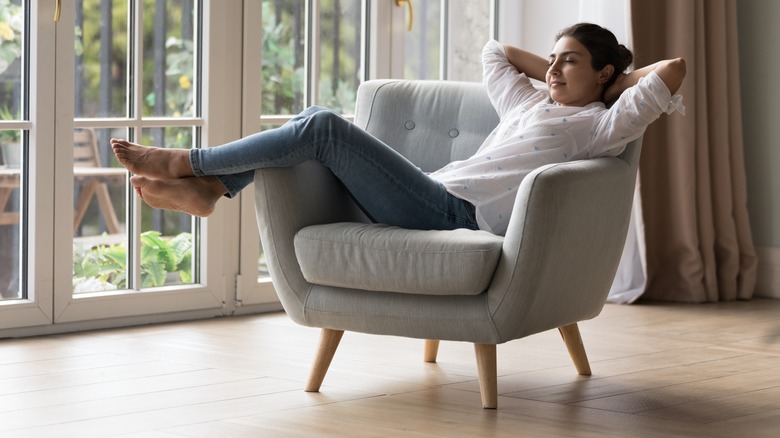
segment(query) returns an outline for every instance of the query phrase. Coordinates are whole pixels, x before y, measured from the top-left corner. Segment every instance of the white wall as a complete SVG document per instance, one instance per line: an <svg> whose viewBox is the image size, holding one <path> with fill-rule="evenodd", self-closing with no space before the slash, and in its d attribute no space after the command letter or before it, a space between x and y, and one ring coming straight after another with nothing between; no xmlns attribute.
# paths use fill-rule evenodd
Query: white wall
<svg viewBox="0 0 780 438"><path fill-rule="evenodd" d="M780 298L780 195L780 137L776 128L780 122L780 81L777 76L780 71L780 28L776 20L780 15L780 2L769 2L762 0L739 0L738 5L738 19L741 93L749 210L754 241L759 255L759 278L756 294Z"/></svg>
<svg viewBox="0 0 780 438"><path fill-rule="evenodd" d="M547 57L554 44L554 36L560 30L578 22L592 22L610 29L621 43L631 47L628 36L628 0L557 0L553 2L548 0L502 0L499 4L499 40L504 43L516 45L532 52Z"/></svg>

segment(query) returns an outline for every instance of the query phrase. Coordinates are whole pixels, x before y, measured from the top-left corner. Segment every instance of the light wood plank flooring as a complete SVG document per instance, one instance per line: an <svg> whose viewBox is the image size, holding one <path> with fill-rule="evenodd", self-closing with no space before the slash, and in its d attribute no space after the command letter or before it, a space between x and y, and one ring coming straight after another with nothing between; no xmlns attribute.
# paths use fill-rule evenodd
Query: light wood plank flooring
<svg viewBox="0 0 780 438"><path fill-rule="evenodd" d="M556 330L498 346L499 410L481 409L473 347L467 343L441 342L437 364L422 363L424 341L346 333L319 394L303 392L319 334L318 330L297 326L280 313L22 339L0 339L0 437L342 437L575 437L780 437L780 300L757 299L749 302L700 305L647 304L627 306L608 305L598 318L579 324L594 374L590 378L578 377Z"/></svg>

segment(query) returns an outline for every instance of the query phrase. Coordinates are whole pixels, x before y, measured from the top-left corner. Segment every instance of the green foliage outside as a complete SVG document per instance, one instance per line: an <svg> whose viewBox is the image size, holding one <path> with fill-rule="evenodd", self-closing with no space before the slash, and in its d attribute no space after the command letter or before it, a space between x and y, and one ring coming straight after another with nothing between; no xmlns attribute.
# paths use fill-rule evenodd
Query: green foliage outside
<svg viewBox="0 0 780 438"><path fill-rule="evenodd" d="M303 93L306 75L303 58L304 35L302 28L294 25L295 19L302 20L303 9L297 0L265 0L262 5L263 33L262 79L263 83L262 114L296 114L303 109ZM356 0L322 0L320 5L319 30L320 44L318 48L320 66L316 104L344 113L351 113L354 109L357 87L359 83L358 71L360 48L359 40L360 24L360 2ZM336 54L334 38L338 38L340 50ZM335 25L337 13L341 18L337 29Z"/></svg>
<svg viewBox="0 0 780 438"><path fill-rule="evenodd" d="M0 0L0 74L2 74L15 60L21 56L22 48L22 40L21 36L24 25L23 8L11 0Z"/></svg>
<svg viewBox="0 0 780 438"><path fill-rule="evenodd" d="M165 92L164 113L155 113L157 97L153 91L153 81L155 69L162 68L154 62L154 15L161 12L155 10L155 0L142 0L145 19L143 21L143 43L144 51L142 88L144 93L144 104L141 110L143 116L189 117L194 115L194 55L192 35L181 35L183 7L180 2L166 2L167 32L165 39ZM100 63L101 37L101 4L103 0L83 0L83 26L75 29L76 37L75 52L81 60L83 88L82 98L87 105L99 102L100 96L101 68L109 68L111 72L111 108L107 110L109 115L121 116L125 114L128 99L126 81L128 74L127 54L128 40L127 24L128 13L126 0L112 0L110 66L105 66ZM191 5L194 0L183 0Z"/></svg>
<svg viewBox="0 0 780 438"><path fill-rule="evenodd" d="M140 263L142 288L159 287L169 284L169 273L177 273L180 283L192 283L192 235L184 232L172 238L162 237L158 231L148 231L141 234L141 244ZM109 289L123 289L127 287L127 249L125 245L116 244L114 245L100 245L93 247L86 246L74 248L73 279L74 292L101 291Z"/></svg>
<svg viewBox="0 0 780 438"><path fill-rule="evenodd" d="M263 83L262 110L263 114L285 114L296 113L303 109L301 102L304 85L305 70L301 59L296 63L296 44L300 44L291 25L294 11L289 8L283 8L279 11L282 18L279 22L275 21L277 2L262 1L263 33L262 79ZM301 46L299 54L304 53Z"/></svg>
<svg viewBox="0 0 780 438"><path fill-rule="evenodd" d="M20 130L0 130L0 143L14 143L19 141L20 137ZM15 120L16 118L7 107L3 106L4 107L0 107L0 120Z"/></svg>

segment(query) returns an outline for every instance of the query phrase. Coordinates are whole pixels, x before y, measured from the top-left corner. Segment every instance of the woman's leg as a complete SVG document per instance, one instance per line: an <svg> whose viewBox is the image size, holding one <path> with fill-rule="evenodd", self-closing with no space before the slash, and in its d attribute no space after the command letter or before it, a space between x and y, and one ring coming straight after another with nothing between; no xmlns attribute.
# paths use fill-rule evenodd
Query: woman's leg
<svg viewBox="0 0 780 438"><path fill-rule="evenodd" d="M404 157L379 140L332 111L314 107L308 110L278 129L267 131L215 148L193 150L190 157L195 175L214 175L222 182L231 196L253 181L255 169L267 167L289 167L310 160L318 161L330 169L345 186L362 209L373 221L413 229L434 229L477 228L471 204L451 195L442 184L432 179Z"/></svg>
<svg viewBox="0 0 780 438"><path fill-rule="evenodd" d="M471 205L449 194L442 184L435 181L391 148L345 119L330 111L312 107L280 128L259 133L219 147L203 149L194 149L189 152L192 173L197 176L215 176L232 197L254 180L254 170L260 168L293 166L308 160L316 160L328 167L345 185L357 202L372 220L406 228L431 229L476 228Z"/></svg>
<svg viewBox="0 0 780 438"><path fill-rule="evenodd" d="M336 115L332 111L326 108L317 106L311 106L300 113L278 128L257 133L215 148L191 150L189 157L189 168L193 170L193 174L198 176L209 175L214 175L227 190L227 197L232 198L245 187L253 182L255 169L266 167L289 167L310 159L317 159L294 151L298 147L308 147L301 141L297 140L300 129L297 124L319 112L325 112ZM209 172L199 172L201 165L197 163L205 159L208 163ZM275 155L283 156L293 154L290 161L276 159ZM214 173L221 165L223 170L218 173ZM247 169L232 172L228 169ZM252 163L244 161L248 159L255 159Z"/></svg>

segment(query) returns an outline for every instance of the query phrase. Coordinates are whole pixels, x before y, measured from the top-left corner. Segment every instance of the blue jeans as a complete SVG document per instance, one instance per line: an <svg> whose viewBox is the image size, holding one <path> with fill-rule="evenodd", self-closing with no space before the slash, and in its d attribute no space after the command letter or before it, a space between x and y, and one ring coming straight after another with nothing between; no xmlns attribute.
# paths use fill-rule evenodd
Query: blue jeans
<svg viewBox="0 0 780 438"><path fill-rule="evenodd" d="M195 176L215 175L232 197L253 181L255 168L290 167L312 159L318 161L330 169L345 186L359 206L372 221L412 229L437 229L444 230L460 228L478 229L472 204L449 193L446 188L387 145L334 112L320 107L310 107L279 128L258 133L218 147L190 150L190 160Z"/></svg>

